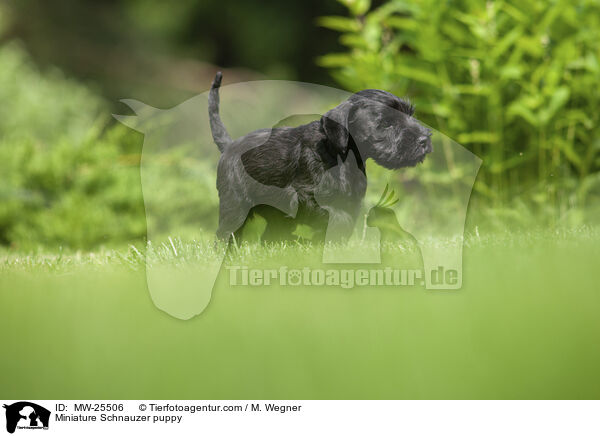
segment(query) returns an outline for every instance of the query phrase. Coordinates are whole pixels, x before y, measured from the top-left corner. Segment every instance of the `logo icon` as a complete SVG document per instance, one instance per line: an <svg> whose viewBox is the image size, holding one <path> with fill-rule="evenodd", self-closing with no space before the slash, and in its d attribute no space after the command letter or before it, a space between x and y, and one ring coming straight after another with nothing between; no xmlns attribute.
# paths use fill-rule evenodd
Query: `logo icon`
<svg viewBox="0 0 600 436"><path fill-rule="evenodd" d="M43 407L31 402L22 401L7 405L2 405L6 410L6 428L9 433L14 433L16 429L48 429L51 412Z"/></svg>

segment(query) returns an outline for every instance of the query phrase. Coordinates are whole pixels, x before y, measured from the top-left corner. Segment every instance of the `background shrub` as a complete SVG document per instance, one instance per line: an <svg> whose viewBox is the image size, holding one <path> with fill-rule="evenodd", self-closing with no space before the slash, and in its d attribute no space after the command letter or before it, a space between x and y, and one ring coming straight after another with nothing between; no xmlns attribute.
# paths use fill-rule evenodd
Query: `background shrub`
<svg viewBox="0 0 600 436"><path fill-rule="evenodd" d="M340 0L348 9L349 17L322 17L318 23L341 33L340 42L348 49L321 57L318 63L328 68L343 87L354 91L365 88L383 88L399 95L408 95L417 105L417 114L420 119L464 145L484 160L476 186L478 201L492 206L485 209L486 215L504 218L526 215L528 211L539 220L544 219L553 223L578 223L585 219L582 210L587 209L588 219L596 217L600 185L600 124L598 79L600 70L600 4L594 1L532 0L482 2L474 0L440 2L432 0L390 0L372 9L369 0Z"/></svg>
<svg viewBox="0 0 600 436"><path fill-rule="evenodd" d="M112 124L108 128L109 114L103 101L85 87L65 78L57 70L42 74L35 68L19 45L11 44L0 47L0 100L8 103L0 106L0 243L18 248L31 248L41 245L86 248L108 243L112 244L141 237L146 233L139 177L139 155L141 144L141 136L123 126Z"/></svg>

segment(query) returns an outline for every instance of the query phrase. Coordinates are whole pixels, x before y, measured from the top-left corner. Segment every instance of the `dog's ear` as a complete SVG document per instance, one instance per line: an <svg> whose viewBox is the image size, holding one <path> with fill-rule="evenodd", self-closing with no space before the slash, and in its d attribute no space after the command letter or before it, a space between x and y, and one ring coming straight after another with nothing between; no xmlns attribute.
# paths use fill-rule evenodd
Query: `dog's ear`
<svg viewBox="0 0 600 436"><path fill-rule="evenodd" d="M350 138L348 128L348 122L353 104L350 101L346 101L324 114L321 118L321 125L328 139L332 146L335 153L345 156L348 150L349 142Z"/></svg>

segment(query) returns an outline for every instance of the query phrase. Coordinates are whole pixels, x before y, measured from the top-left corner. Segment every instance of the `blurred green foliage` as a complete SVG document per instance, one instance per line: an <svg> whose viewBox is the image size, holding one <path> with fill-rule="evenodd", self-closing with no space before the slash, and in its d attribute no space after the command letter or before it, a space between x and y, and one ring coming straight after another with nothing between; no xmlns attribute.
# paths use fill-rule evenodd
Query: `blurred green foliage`
<svg viewBox="0 0 600 436"><path fill-rule="evenodd" d="M66 77L57 70L42 73L19 44L11 43L0 47L0 99L9 103L0 107L0 245L8 245L17 250L34 250L40 247L63 247L69 249L92 249L102 246L113 247L132 242L142 242L146 235L147 223L160 235L168 235L176 229L178 235L198 235L198 223L208 227L217 222L217 197L206 198L197 192L214 192L216 169L211 161L197 158L197 144L175 147L170 152L155 156L150 153L145 155L145 169L156 177L145 188L153 190L152 203L144 205L140 169L142 155L143 135L113 120L106 102L82 85ZM146 207L152 207L152 212L146 216Z"/></svg>
<svg viewBox="0 0 600 436"><path fill-rule="evenodd" d="M346 89L384 88L398 95L408 95L417 105L417 117L469 148L484 160L472 202L472 211L501 222L578 224L598 217L600 193L600 89L597 85L600 71L600 3L585 0L544 2L537 0L484 2L469 1L437 3L431 0L390 0L372 8L369 0L342 0L350 15L321 17L319 24L341 33L340 41L348 50L320 57L319 64L330 70L337 81ZM9 9L0 6L0 102L0 231L0 244L23 250L39 246L89 248L142 240L147 233L140 179L142 135L109 119L110 105L90 83L75 81L37 56L46 48L49 55L56 52L53 40L66 42L81 37L82 50L65 51L65 57L85 54L96 63L104 51L89 50L95 37L79 32L55 35L51 25L35 15L29 25L39 27L38 39L28 34L22 8L13 2ZM162 160L147 161L162 180L182 180L168 175L186 174L185 184L160 183L160 212L150 216L152 226L168 235L171 228L194 232L193 223L216 221L216 199L198 198L196 186L214 187L214 168L179 149ZM128 16L145 16L143 39L150 42L150 36L177 45L179 40L193 41L191 36L146 10L157 11L153 2L140 1L129 4ZM426 165L418 167L423 180L449 189L453 180L440 178ZM200 13L201 7L186 2L179 8ZM117 29L110 40L128 42ZM25 42L39 41L26 49L17 41L22 35ZM72 65L95 69L94 63L84 65L74 58ZM103 70L110 76L114 64L108 62ZM46 35L47 47L40 43L39 36ZM108 23L114 17L104 9ZM63 7L53 11L62 17ZM124 74L125 83L134 79ZM377 168L369 173L377 177Z"/></svg>
<svg viewBox="0 0 600 436"><path fill-rule="evenodd" d="M309 0L286 2L274 0L183 0L172 2L157 0L61 0L50 2L43 0L3 0L0 4L0 43L7 38L21 40L37 63L43 66L57 66L71 75L99 87L110 102L133 95L158 106L170 106L209 87L215 65L228 70L225 81L238 81L263 77L333 84L328 72L315 64L314 57L327 53L336 47L336 35L326 29L314 26L314 20L320 15L343 13L343 7L333 1Z"/></svg>
<svg viewBox="0 0 600 436"><path fill-rule="evenodd" d="M339 0L348 7L349 17L327 16L320 19L319 24L341 33L340 42L347 47L346 51L320 57L319 64L330 69L341 86L354 91L366 88L382 88L398 95L408 95L416 104L418 118L462 144L483 159L483 166L476 185L479 199L488 205L487 214L515 216L515 210L529 209L536 218L555 223L565 222L576 223L584 219L581 210L597 205L600 197L600 98L600 2L587 0L532 0L483 2L474 0L440 2L432 0L390 0L372 9L368 0Z"/></svg>
<svg viewBox="0 0 600 436"><path fill-rule="evenodd" d="M140 136L121 125L107 127L108 115L103 101L84 87L66 78L58 71L41 74L18 44L9 44L0 48L0 100L6 103L0 109L0 244L11 244L17 248L29 248L41 245L89 248L104 243L113 243L141 237L146 233L139 177Z"/></svg>

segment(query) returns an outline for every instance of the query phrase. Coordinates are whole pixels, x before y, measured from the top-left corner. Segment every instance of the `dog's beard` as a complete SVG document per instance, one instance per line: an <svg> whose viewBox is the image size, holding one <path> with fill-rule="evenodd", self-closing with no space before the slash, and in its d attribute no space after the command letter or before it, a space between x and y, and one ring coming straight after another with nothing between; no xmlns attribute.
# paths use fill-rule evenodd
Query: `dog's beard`
<svg viewBox="0 0 600 436"><path fill-rule="evenodd" d="M361 142L364 146L358 148L365 151L365 157L370 157L375 160L378 164L388 169L397 169L405 167L413 167L423 162L428 154L433 150L430 143L424 147L418 144L416 139L426 134L420 130L407 130L397 126L390 126L379 130L378 134L369 135L362 141L357 142L358 146Z"/></svg>
<svg viewBox="0 0 600 436"><path fill-rule="evenodd" d="M428 153L420 151L416 152L414 155L407 159L406 164L407 167L413 167L421 163L423 163Z"/></svg>
<svg viewBox="0 0 600 436"><path fill-rule="evenodd" d="M369 157L373 158L378 164L388 169L397 169L405 167L413 167L423 162L428 154L423 148L411 144L409 148L399 143L393 147L388 146L390 142L382 141L374 144L372 153L369 153Z"/></svg>

